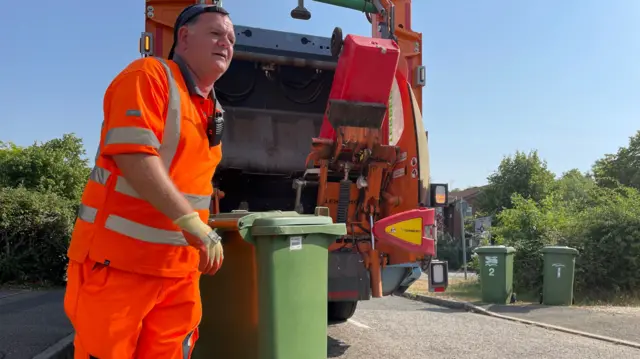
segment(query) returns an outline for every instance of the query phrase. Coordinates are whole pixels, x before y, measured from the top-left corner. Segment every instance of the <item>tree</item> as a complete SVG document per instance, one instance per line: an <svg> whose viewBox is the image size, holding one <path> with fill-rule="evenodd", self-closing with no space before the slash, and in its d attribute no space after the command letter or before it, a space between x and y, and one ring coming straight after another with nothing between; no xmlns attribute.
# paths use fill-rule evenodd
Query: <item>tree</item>
<svg viewBox="0 0 640 359"><path fill-rule="evenodd" d="M542 283L542 247L549 245L566 245L577 249L579 254L576 260L575 285L577 298L589 298L599 300L611 300L621 296L637 296L640 283L640 130L629 140L629 145L596 161L592 168L593 174L583 173L576 169L565 172L557 180L534 150L527 155L521 152L503 159L497 171L488 178L488 184L478 198L476 208L487 214L496 214L491 233L498 243L515 247L514 284L519 293L539 293Z"/></svg>
<svg viewBox="0 0 640 359"><path fill-rule="evenodd" d="M554 195L549 195L539 202L537 202L530 198L526 198L515 192L512 198L513 207L499 212L498 217L499 225L493 228L492 235L496 236L497 242L512 246L516 249L515 260L519 264L514 269L514 284L517 289L526 293L539 293L542 283L542 256L541 249L546 245L554 245L564 241L564 229L567 225L568 220L562 207L557 206L558 198Z"/></svg>
<svg viewBox="0 0 640 359"><path fill-rule="evenodd" d="M483 213L489 215L497 214L504 209L513 208L512 195L517 193L525 199L530 199L537 203L543 199L551 192L555 177L553 173L547 169L546 162L539 158L537 151L533 151L527 155L523 152L517 151L513 157L505 157L501 162L497 171L488 177L488 186L482 191L478 197L478 208Z"/></svg>
<svg viewBox="0 0 640 359"><path fill-rule="evenodd" d="M22 187L43 192L51 192L74 201L79 201L90 171L88 167L88 160L84 157L86 153L81 139L72 134L66 134L61 138L48 141L40 144L36 143L27 147L20 147L12 143L0 142L0 187L7 187L11 188Z"/></svg>
<svg viewBox="0 0 640 359"><path fill-rule="evenodd" d="M13 188L0 188L0 283L11 282L21 284L29 283L48 284L62 284L66 261L65 256L74 222L77 203L51 192L41 192L29 190L23 187Z"/></svg>
<svg viewBox="0 0 640 359"><path fill-rule="evenodd" d="M54 283L61 284L66 264L66 253L83 188L88 178L89 172L81 139L66 133L62 138L50 140L44 143L36 143L27 147L21 147L11 143L0 143L0 283L11 282L22 283Z"/></svg>
<svg viewBox="0 0 640 359"><path fill-rule="evenodd" d="M573 169L566 172L553 184L553 191L560 200L557 204L568 206L568 205L581 207L586 204L590 197L590 191L596 187L596 183L591 176L582 173L577 169Z"/></svg>
<svg viewBox="0 0 640 359"><path fill-rule="evenodd" d="M634 136L630 137L629 144L627 147L621 147L616 154L607 154L595 163L592 169L597 183L601 186L612 188L622 185L640 189L640 130Z"/></svg>
<svg viewBox="0 0 640 359"><path fill-rule="evenodd" d="M568 245L579 250L579 255L576 260L576 290L595 296L597 300L603 297L607 299L622 293L637 294L640 283L640 191L630 187L622 186L614 189L598 187L590 191L590 203L582 211L572 213L575 219L566 234L569 239Z"/></svg>

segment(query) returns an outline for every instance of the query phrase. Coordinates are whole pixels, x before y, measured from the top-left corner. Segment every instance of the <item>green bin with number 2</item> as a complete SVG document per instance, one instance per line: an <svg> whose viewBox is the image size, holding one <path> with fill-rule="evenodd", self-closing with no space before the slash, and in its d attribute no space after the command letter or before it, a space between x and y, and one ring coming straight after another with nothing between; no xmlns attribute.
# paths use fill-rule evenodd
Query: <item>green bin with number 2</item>
<svg viewBox="0 0 640 359"><path fill-rule="evenodd" d="M475 253L478 255L482 297L482 301L486 303L501 304L509 303L513 292L513 261L516 250L512 247L501 246L487 246L475 248Z"/></svg>

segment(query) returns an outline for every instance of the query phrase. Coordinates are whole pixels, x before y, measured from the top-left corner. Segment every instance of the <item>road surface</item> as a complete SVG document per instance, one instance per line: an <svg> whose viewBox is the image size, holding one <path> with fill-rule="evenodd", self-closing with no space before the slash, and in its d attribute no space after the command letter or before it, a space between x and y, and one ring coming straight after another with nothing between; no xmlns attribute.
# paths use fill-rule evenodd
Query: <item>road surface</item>
<svg viewBox="0 0 640 359"><path fill-rule="evenodd" d="M352 321L331 325L328 330L329 336L328 358L355 359L382 358L386 359L503 358L525 359L530 358L613 359L640 358L640 351L599 341L497 319L480 315L454 311L399 297L388 297L362 302ZM63 291L37 292L0 292L0 359L29 359L64 337L72 330L64 314L62 305Z"/></svg>
<svg viewBox="0 0 640 359"><path fill-rule="evenodd" d="M359 303L359 308L352 320L329 327L329 349L328 358L355 359L383 358L388 359L399 359L414 358L418 359L471 358L485 359L494 358L538 359L543 358L566 359L603 359L640 358L640 350L625 347L554 331L534 327L481 315L454 311L399 297L388 297Z"/></svg>
<svg viewBox="0 0 640 359"><path fill-rule="evenodd" d="M41 291L0 290L0 359L30 359L72 332L73 330L64 312L63 305L64 291L60 289L49 291L45 290Z"/></svg>

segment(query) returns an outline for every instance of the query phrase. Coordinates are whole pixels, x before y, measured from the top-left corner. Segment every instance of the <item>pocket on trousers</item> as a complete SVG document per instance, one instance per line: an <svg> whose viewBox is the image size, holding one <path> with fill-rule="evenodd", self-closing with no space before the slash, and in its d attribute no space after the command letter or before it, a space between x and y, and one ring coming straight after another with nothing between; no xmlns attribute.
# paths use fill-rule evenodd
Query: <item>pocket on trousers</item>
<svg viewBox="0 0 640 359"><path fill-rule="evenodd" d="M111 269L106 265L101 263L95 262L86 271L84 280L80 288L83 292L90 293L97 293L103 290L109 278Z"/></svg>

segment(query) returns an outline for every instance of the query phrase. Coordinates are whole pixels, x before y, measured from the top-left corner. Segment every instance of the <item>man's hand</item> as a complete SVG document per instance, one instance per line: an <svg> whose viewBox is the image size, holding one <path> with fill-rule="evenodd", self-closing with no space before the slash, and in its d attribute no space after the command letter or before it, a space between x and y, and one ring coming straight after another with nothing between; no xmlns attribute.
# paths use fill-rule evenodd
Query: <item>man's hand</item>
<svg viewBox="0 0 640 359"><path fill-rule="evenodd" d="M190 245L199 250L200 254L200 259L199 270L206 275L213 275L218 271L222 264L224 257L220 236L209 226L200 219L198 213L194 212L178 218L175 222L182 230L187 241Z"/></svg>

